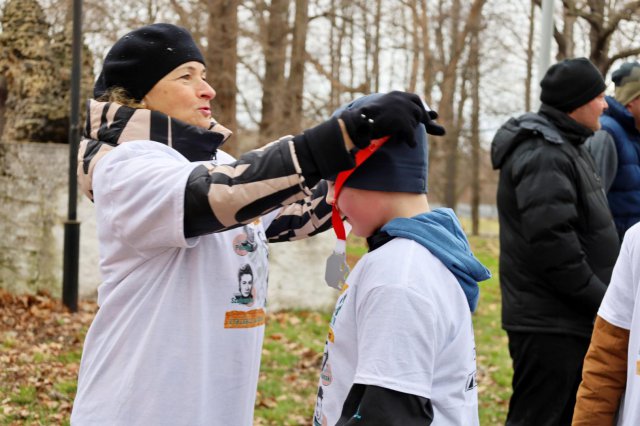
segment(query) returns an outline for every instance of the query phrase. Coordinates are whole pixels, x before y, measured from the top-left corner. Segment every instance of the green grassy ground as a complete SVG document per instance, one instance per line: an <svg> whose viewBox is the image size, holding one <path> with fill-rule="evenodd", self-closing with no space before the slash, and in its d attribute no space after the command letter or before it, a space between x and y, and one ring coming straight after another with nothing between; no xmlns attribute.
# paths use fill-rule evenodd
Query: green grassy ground
<svg viewBox="0 0 640 426"><path fill-rule="evenodd" d="M15 298L7 295L0 297L0 405L0 425L67 425L70 410L76 388L75 384L84 334L96 308L93 302L81 302L81 312L73 316L63 311L56 300L48 299L44 296ZM307 425L312 416L317 388L318 371L330 317L330 312L306 311L285 311L268 314L255 415L255 425ZM511 367L505 334L500 328L500 296L497 273L498 243L494 235L470 239L475 254L494 274L493 278L481 284L481 299L474 319L477 353L480 407L480 424L489 426L504 424L510 391ZM352 264L366 251L363 240L350 239L349 260Z"/></svg>
<svg viewBox="0 0 640 426"><path fill-rule="evenodd" d="M476 341L480 421L480 425L504 425L511 389L511 380L512 376L511 361L508 351L508 344L506 334L501 328L500 314L501 304L498 275L498 244L497 237L490 238L470 238L474 253L484 265L492 271L492 278L480 284L481 288L481 295L477 310L473 318Z"/></svg>

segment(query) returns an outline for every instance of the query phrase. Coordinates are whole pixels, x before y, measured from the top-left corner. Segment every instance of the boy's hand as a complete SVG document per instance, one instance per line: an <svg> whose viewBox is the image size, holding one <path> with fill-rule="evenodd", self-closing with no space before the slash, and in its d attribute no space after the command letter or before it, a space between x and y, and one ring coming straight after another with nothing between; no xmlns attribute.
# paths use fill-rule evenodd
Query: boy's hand
<svg viewBox="0 0 640 426"><path fill-rule="evenodd" d="M444 128L433 121L438 115L433 111L427 111L422 101L417 95L398 91L393 91L357 109L346 110L339 116L344 122L349 135L357 147L364 148L369 145L371 139L376 139L388 135L401 140L413 147L416 143L415 138L415 129L419 123L424 123L428 134L439 135L444 134Z"/></svg>

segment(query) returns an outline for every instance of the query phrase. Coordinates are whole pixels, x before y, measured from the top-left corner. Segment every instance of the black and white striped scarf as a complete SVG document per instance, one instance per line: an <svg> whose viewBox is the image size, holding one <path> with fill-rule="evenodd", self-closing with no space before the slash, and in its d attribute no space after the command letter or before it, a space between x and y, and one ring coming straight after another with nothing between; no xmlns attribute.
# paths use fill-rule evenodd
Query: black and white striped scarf
<svg viewBox="0 0 640 426"><path fill-rule="evenodd" d="M78 180L83 193L93 201L92 180L93 172L98 161L105 155L120 144L131 141L140 140L150 140L170 146L179 152L190 161L205 161L214 158L217 150L233 133L212 119L211 126L208 130L172 118L160 112L147 109L135 109L111 102L99 102L92 99L87 102L87 120L83 139L80 144L78 154Z"/></svg>

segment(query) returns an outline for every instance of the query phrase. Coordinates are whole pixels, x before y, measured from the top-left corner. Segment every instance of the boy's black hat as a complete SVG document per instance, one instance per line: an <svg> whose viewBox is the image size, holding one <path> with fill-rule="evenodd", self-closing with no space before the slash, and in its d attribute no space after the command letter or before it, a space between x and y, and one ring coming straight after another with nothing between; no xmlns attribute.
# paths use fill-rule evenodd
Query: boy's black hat
<svg viewBox="0 0 640 426"><path fill-rule="evenodd" d="M589 102L605 91L606 86L601 73L587 58L581 58L567 59L553 65L548 69L544 77L540 83L541 89L540 99L542 103L555 108L563 112L568 113Z"/></svg>
<svg viewBox="0 0 640 426"><path fill-rule="evenodd" d="M427 193L428 157L428 147L426 130L424 124L419 124L415 132L416 147L412 147L404 141L396 140L390 140L384 144L365 161L359 166L355 170L344 183L345 187L379 191L418 193ZM384 95L380 93L375 93L357 99L341 107L332 114L337 118L346 109L360 108Z"/></svg>
<svg viewBox="0 0 640 426"><path fill-rule="evenodd" d="M186 29L171 24L159 23L142 27L127 34L117 41L110 50L104 61L103 68L94 87L94 98L98 98L112 87L122 87L135 101L140 101L153 87L160 80L178 66L191 61L195 61L205 64L204 58L190 34Z"/></svg>

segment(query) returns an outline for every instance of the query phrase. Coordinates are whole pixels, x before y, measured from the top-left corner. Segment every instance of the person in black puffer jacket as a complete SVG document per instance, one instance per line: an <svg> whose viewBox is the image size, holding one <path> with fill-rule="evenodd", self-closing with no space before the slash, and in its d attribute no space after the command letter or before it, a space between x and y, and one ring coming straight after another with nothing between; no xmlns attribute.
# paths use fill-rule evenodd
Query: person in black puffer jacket
<svg viewBox="0 0 640 426"><path fill-rule="evenodd" d="M619 241L605 195L592 158L582 144L599 126L598 117L606 107L604 96L605 85L601 73L585 58L564 60L550 67L541 82L540 111L509 119L497 132L492 143L492 165L501 171L497 196L500 225L500 278L502 297L502 326L507 332L514 371L512 396L506 425L570 425L584 357L588 347L595 316L608 284L619 250Z"/></svg>

